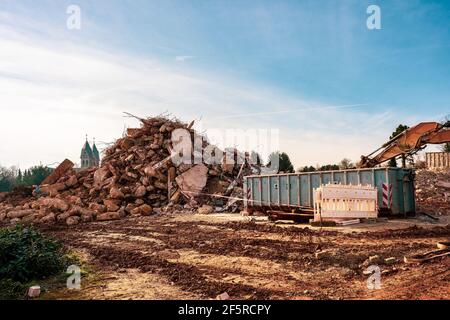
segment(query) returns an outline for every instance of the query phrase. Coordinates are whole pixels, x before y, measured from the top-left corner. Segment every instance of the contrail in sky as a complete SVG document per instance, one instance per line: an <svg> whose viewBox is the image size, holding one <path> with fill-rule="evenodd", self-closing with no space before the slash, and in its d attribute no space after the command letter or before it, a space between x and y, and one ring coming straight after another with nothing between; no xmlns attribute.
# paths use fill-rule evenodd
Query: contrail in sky
<svg viewBox="0 0 450 320"><path fill-rule="evenodd" d="M317 110L335 109L354 108L359 107L366 106L369 104L366 103L362 104L343 105L337 106L330 106L316 107L302 108L283 110L276 111L260 112L253 113L239 114L216 117L215 119L235 118L242 117L256 116L265 115L269 115L287 113L302 111Z"/></svg>

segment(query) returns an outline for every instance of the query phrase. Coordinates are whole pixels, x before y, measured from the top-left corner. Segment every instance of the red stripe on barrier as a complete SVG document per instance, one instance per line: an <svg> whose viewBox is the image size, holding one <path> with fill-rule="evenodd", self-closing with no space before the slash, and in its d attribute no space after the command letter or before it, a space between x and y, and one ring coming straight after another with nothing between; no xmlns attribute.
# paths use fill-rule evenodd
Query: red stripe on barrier
<svg viewBox="0 0 450 320"><path fill-rule="evenodd" d="M384 207L388 207L391 208L392 206L392 184L387 184L383 183L382 186L382 204Z"/></svg>

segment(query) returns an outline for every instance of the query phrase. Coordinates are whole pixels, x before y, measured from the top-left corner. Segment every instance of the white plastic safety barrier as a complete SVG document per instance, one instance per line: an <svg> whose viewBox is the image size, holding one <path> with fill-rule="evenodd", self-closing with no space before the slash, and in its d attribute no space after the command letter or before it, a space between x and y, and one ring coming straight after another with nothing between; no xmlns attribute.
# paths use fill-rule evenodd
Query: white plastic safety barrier
<svg viewBox="0 0 450 320"><path fill-rule="evenodd" d="M316 221L326 218L377 218L378 214L378 205L377 188L369 186L357 185L326 184L314 189L314 218Z"/></svg>

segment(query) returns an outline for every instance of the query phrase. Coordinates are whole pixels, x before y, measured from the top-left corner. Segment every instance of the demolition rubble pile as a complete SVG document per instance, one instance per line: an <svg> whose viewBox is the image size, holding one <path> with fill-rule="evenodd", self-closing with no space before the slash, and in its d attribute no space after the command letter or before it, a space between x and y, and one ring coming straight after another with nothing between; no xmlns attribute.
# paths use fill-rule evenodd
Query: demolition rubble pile
<svg viewBox="0 0 450 320"><path fill-rule="evenodd" d="M416 170L416 197L418 209L419 212L429 213L439 215L450 215L450 169L432 169L428 170Z"/></svg>
<svg viewBox="0 0 450 320"><path fill-rule="evenodd" d="M190 163L175 161L173 156L181 154L173 152L174 144L182 141L172 141L172 131L182 128L192 142L200 137L192 128L193 122L189 125L163 117L141 119L141 127L128 129L127 134L104 152L104 157L100 167L77 171L73 169L73 163L66 159L42 184L40 188L34 191L36 197L30 199L23 204L15 205L7 201L8 196L4 194L0 196L0 222L19 223L62 223L73 225L83 222L115 220L131 215L141 215L146 216L156 212L197 211L201 213L210 213L218 210L237 211L241 209L243 202L235 200L243 197L242 184L242 177L255 172L258 168L250 164L247 158L236 150L232 153L224 154L221 161L208 165L203 161ZM210 151L215 149L203 138L200 145L200 157L206 149ZM193 152L188 157L199 156ZM233 157L234 163L229 159Z"/></svg>

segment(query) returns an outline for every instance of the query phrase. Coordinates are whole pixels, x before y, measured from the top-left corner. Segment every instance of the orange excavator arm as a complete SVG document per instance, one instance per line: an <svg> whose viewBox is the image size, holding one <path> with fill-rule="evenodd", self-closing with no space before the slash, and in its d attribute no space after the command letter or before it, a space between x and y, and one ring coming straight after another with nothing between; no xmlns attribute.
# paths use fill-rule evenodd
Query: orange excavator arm
<svg viewBox="0 0 450 320"><path fill-rule="evenodd" d="M403 154L411 154L419 150L428 144L440 144L450 142L450 130L448 126L435 122L424 122L404 131L389 141L384 145L367 156L362 156L358 167L373 167L384 162Z"/></svg>

